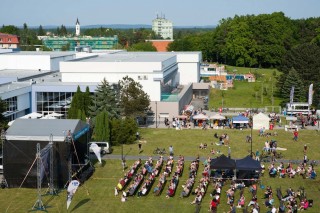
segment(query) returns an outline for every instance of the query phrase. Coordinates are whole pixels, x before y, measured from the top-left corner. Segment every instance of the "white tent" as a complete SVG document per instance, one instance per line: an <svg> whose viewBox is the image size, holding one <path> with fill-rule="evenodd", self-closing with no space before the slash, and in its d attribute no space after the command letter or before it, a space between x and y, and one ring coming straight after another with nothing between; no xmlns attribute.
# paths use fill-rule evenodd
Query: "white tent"
<svg viewBox="0 0 320 213"><path fill-rule="evenodd" d="M215 114L215 115L210 116L210 119L215 120L222 120L226 119L225 116L223 116L219 114Z"/></svg>
<svg viewBox="0 0 320 213"><path fill-rule="evenodd" d="M197 120L207 120L208 118L209 117L203 114L198 114L192 117L194 118L192 119Z"/></svg>
<svg viewBox="0 0 320 213"><path fill-rule="evenodd" d="M269 129L269 124L270 118L266 115L260 112L260 113L257 114L253 116L253 129L257 129L256 130L260 129L264 127L265 129Z"/></svg>

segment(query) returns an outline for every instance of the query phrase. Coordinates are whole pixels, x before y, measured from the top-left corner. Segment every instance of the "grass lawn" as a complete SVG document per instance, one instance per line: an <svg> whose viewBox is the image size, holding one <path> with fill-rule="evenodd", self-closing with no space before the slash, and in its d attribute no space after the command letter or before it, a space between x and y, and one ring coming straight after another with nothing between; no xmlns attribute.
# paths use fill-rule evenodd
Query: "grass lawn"
<svg viewBox="0 0 320 213"><path fill-rule="evenodd" d="M226 108L257 108L267 106L275 106L279 106L282 100L281 98L277 97L277 91L276 86L277 80L274 76L274 71L277 77L281 73L275 69L255 69L236 67L227 66L228 71L235 74L257 73L258 77L255 82L250 83L246 81L234 81L234 87L226 91L216 90L218 89L212 89L210 95L209 104L209 108L212 109L212 108L216 110L221 107ZM272 104L272 89L273 91L273 105ZM234 73L233 70L238 70ZM262 94L262 87L264 91ZM223 95L223 101L221 100Z"/></svg>
<svg viewBox="0 0 320 213"><path fill-rule="evenodd" d="M162 194L158 197L150 193L145 198L129 197L128 203L120 203L120 197L114 197L114 188L119 180L124 174L121 168L121 164L120 160L105 160L102 166L95 164L96 170L93 176L80 187L74 197L68 212L96 212L94 213L106 212L195 212L195 206L189 203L196 197L193 194L186 198L179 198L182 189L181 185L187 180L189 162L185 161L185 169L179 182L175 196L169 199L165 198L165 192L168 187L167 183ZM203 157L208 156L211 148L218 149L223 153L227 154L227 147L223 146L222 147L210 144L217 141L212 137L216 131L219 135L225 132L230 135L232 157L237 158L244 157L250 149L250 144L245 142L245 136L250 134L250 130L205 130L186 130L178 131L171 129L141 129L140 132L146 143L142 145L144 151L139 155L149 156L156 147L167 148L173 144L175 155L194 156L195 158L198 154ZM309 159L320 159L319 153L320 149L319 145L320 133L315 131L301 130L299 133L299 142L292 142L292 133L282 131L278 131L278 136L270 138L262 138L257 136L258 132L254 130L253 145L253 150L261 149L265 140L276 139L280 147L288 148L288 150L283 152L286 159L302 159L303 155L303 145L308 144L308 155ZM28 212L32 207L36 200L36 189L0 189L0 208L1 212ZM301 186L305 188L308 198L314 200L314 207L310 208L307 212L320 212L320 207L318 199L320 194L319 177L315 180L303 179L299 177L292 179L269 178L266 173L261 179L265 186L270 185L274 190L281 186L284 194L287 188L291 187L296 190ZM47 208L47 212L67 212L66 207L66 191L62 190L57 196L44 196L43 200ZM222 189L221 203L218 208L218 212L227 212L228 208L225 191L226 191L230 182L228 182ZM201 203L201 212L207 212L211 198L208 194L214 189L210 183L208 190ZM124 145L124 153L130 155L138 155L138 144ZM268 210L264 207L263 190L258 188L258 200L262 210L261 212L265 212ZM209 148L206 150L199 150L198 147L201 142L207 143ZM245 189L246 205L251 197L247 188ZM114 147L114 154L121 154L121 147ZM203 168L202 163L196 180L200 179ZM239 191L236 191L235 200L239 199ZM133 165L133 161L128 161L127 166ZM275 197L276 207L280 204ZM320 174L318 166L316 172ZM239 208L236 212L240 212Z"/></svg>

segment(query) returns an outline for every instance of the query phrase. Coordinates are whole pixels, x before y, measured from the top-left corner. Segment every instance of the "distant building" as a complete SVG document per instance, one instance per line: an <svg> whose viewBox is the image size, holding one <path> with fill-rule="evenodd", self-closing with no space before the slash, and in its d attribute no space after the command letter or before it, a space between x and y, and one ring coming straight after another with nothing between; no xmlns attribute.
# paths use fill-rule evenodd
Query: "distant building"
<svg viewBox="0 0 320 213"><path fill-rule="evenodd" d="M83 46L89 47L93 50L107 50L116 48L116 47L118 43L118 38L116 35L112 37L98 37L84 36L80 36L80 23L78 19L78 17L76 23L76 28L75 37L64 37L52 36L54 37L48 36L44 36L41 38L43 43L46 47L51 49L54 51L59 51L68 45L69 45L69 49L67 50L74 51L76 47Z"/></svg>
<svg viewBox="0 0 320 213"><path fill-rule="evenodd" d="M48 37L43 39L43 43L46 47L51 49L55 51L59 51L60 50L65 46L69 44L69 50L74 52L75 48L75 47L82 46L90 46L92 50L105 50L112 49L116 48L116 47L118 43L118 38L116 35L112 37L93 37L89 36L73 37Z"/></svg>
<svg viewBox="0 0 320 213"><path fill-rule="evenodd" d="M19 37L16 35L0 33L0 48L9 49L13 49L18 48L19 44Z"/></svg>
<svg viewBox="0 0 320 213"><path fill-rule="evenodd" d="M76 26L76 34L74 35L79 36L80 36L80 23L77 17Z"/></svg>
<svg viewBox="0 0 320 213"><path fill-rule="evenodd" d="M152 29L156 34L160 36L164 39L168 39L173 40L173 23L169 20L165 19L164 15L163 17L156 16L158 17L152 21Z"/></svg>

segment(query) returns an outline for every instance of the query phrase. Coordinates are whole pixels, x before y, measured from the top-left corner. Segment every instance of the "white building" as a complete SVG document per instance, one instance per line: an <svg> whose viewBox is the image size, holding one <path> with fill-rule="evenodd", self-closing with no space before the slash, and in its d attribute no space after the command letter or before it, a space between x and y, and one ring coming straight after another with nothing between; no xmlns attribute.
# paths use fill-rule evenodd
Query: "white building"
<svg viewBox="0 0 320 213"><path fill-rule="evenodd" d="M158 17L152 21L152 29L156 34L160 36L164 39L168 39L173 40L173 23L169 20L165 19L164 15L163 17L156 16Z"/></svg>
<svg viewBox="0 0 320 213"><path fill-rule="evenodd" d="M157 117L167 117L177 115L182 110L185 105L189 104L192 98L192 83L200 81L200 64L202 60L202 56L201 52L171 52L167 53L147 52L100 51L96 53L54 52L29 52L7 53L0 54L0 97L13 107L9 108L5 114L11 120L15 119L31 112L36 112L46 114L53 112L60 113L66 115L71 103L73 95L79 85L83 92L88 85L90 92L94 92L97 86L105 78L110 83L116 83L124 77L128 76L141 84L144 90L150 97L151 102L150 106Z"/></svg>

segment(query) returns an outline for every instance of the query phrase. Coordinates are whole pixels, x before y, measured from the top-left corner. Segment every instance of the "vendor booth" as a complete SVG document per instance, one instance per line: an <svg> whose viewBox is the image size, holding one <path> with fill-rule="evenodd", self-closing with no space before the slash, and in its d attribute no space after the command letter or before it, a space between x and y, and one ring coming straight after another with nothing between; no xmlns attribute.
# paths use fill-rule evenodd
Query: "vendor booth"
<svg viewBox="0 0 320 213"><path fill-rule="evenodd" d="M240 129L244 128L248 128L249 119L247 117L240 115L233 117L232 120L233 127L236 128Z"/></svg>
<svg viewBox="0 0 320 213"><path fill-rule="evenodd" d="M258 130L262 128L267 129L269 129L269 124L270 120L269 116L265 115L265 114L261 112L253 116L253 129Z"/></svg>

